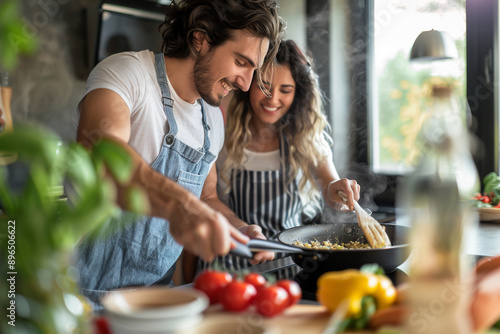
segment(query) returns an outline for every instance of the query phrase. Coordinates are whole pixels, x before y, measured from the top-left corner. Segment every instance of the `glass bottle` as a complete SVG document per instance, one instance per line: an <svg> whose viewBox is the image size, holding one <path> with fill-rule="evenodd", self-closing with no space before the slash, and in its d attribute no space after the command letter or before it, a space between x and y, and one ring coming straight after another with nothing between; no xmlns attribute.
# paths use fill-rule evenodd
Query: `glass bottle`
<svg viewBox="0 0 500 334"><path fill-rule="evenodd" d="M441 334L446 333L472 333L468 307L470 302L471 263L466 256L465 248L468 232L477 222L477 215L469 200L473 194L479 190L479 180L474 162L469 149L467 131L451 88L447 87L433 87L433 101L430 115L423 125L421 133L426 148L420 164L402 185L401 197L405 214L411 226L410 241L412 248L409 267L410 286L409 293L409 310L407 328L409 333Z"/></svg>

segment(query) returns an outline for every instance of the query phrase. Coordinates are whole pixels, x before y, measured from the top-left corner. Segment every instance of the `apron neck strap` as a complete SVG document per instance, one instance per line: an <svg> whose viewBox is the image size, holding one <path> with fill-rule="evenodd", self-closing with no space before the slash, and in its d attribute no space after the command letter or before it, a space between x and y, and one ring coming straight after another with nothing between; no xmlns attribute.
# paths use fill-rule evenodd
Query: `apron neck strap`
<svg viewBox="0 0 500 334"><path fill-rule="evenodd" d="M166 74L166 68L164 55L161 53L156 53L155 56L155 67L157 80L161 90L162 96L162 102L164 107L164 111L169 125L169 131L165 136L174 136L177 134L178 130L177 124L174 116L173 109L174 101L171 96ZM204 101L200 98L198 101L201 107L203 127L204 129L204 144L203 148L204 152L208 152L210 148L210 142L208 134L210 127L208 124L205 110L204 105Z"/></svg>
<svg viewBox="0 0 500 334"><path fill-rule="evenodd" d="M161 53L156 53L155 56L155 64L156 74L157 80L161 90L162 96L162 101L169 126L169 131L167 135L175 136L178 130L174 115L173 114L173 107L174 101L171 97L170 90L168 86L166 74L166 69L164 55Z"/></svg>

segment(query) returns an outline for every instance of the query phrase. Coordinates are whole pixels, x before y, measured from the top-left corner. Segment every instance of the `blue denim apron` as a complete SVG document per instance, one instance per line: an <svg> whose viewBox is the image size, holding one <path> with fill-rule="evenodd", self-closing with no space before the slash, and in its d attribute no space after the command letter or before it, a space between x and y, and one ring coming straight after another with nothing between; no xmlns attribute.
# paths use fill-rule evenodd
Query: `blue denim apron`
<svg viewBox="0 0 500 334"><path fill-rule="evenodd" d="M84 295L88 297L96 310L101 309L99 299L110 290L119 288L157 284L170 284L175 268L175 264L182 251L182 246L177 243L169 232L169 222L161 218L135 215L129 212L121 211L119 216L111 219L100 229L92 233L82 241L77 250L77 267L80 273L80 287ZM173 111L173 103L168 86L163 54L155 54L155 63L157 79L161 89L164 108L170 130L164 137L160 153L152 164L152 168L186 188L199 198L212 161L217 157L209 151L210 145L208 134L210 128L207 122L202 100L200 100L204 131L204 145L202 150L196 150L179 141L176 136L178 130Z"/></svg>

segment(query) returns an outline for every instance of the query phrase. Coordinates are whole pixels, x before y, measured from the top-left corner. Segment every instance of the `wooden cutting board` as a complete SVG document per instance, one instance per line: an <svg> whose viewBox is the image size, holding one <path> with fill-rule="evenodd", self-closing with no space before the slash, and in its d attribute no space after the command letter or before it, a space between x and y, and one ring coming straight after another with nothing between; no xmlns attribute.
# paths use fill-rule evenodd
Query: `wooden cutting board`
<svg viewBox="0 0 500 334"><path fill-rule="evenodd" d="M299 304L287 309L283 314L270 318L264 318L252 309L248 311L239 313L235 313L224 311L220 305L211 306L207 310L200 326L202 328L205 326L211 326L217 323L221 323L229 321L235 321L241 326L242 330L235 331L234 333L252 333L252 331L244 330L245 325L263 326L270 329L269 334L309 334L322 333L326 326L330 317L330 313L321 305L305 305ZM369 334L374 332L365 331L363 332L357 331L356 334Z"/></svg>

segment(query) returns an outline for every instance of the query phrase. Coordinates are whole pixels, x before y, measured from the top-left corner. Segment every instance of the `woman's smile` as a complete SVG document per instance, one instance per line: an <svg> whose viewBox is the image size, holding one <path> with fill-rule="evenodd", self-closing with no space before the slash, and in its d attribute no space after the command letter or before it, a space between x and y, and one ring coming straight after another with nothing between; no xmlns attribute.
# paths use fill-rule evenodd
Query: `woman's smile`
<svg viewBox="0 0 500 334"><path fill-rule="evenodd" d="M273 114L274 114L281 108L279 107L275 107L262 105L263 110L268 113Z"/></svg>

